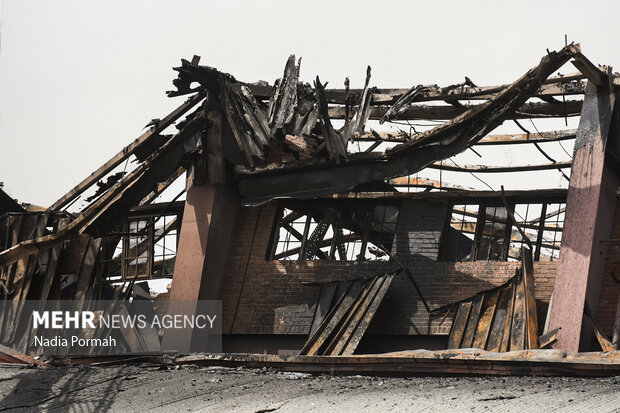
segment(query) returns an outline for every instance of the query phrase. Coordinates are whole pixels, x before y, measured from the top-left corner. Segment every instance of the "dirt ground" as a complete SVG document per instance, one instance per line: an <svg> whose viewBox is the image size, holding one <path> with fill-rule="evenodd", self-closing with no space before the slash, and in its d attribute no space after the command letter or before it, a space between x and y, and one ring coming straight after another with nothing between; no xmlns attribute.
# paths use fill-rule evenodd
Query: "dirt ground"
<svg viewBox="0 0 620 413"><path fill-rule="evenodd" d="M0 411L99 412L131 412L135 411L162 412L339 412L459 412L464 411L539 412L554 411L577 412L620 412L620 377L603 378L477 377L421 377L315 376L299 373L286 373L267 370L182 366L164 367L157 365L142 364L107 367L79 367L48 369L4 366L0 367Z"/></svg>

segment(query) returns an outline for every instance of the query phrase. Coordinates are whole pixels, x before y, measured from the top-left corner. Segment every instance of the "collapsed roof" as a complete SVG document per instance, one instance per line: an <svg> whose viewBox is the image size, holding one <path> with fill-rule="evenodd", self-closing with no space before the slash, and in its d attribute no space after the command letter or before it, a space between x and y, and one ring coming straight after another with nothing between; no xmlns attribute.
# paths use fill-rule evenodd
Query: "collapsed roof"
<svg viewBox="0 0 620 413"><path fill-rule="evenodd" d="M191 165L195 180L201 175L212 183L234 183L244 204L255 204L279 197L314 197L349 190L359 185L409 175L465 150L475 143L508 140L558 140L574 137L574 131L493 137L486 135L507 119L577 116L581 109L581 100L558 101L554 96L583 94L588 80L593 85L607 84L609 74L598 68L582 55L578 44L571 44L556 52L550 52L535 66L510 85L479 87L468 79L464 83L445 87L420 85L407 89L379 89L370 87L370 71L368 67L364 88L326 89L317 75L313 86L299 81L299 64L292 55L287 61L283 76L271 86L262 82L252 84L239 81L232 76L211 67L199 65L199 57L183 61L168 97L191 95L184 103L163 119L153 119L143 134L49 207L48 211L62 211L97 184L97 191L67 225L52 234L26 241L0 252L0 265L7 265L78 233L101 234L119 226L132 207L150 203ZM365 129L368 120L390 121L396 119L448 119L445 123L421 133L390 133ZM581 72L557 77L549 77L570 59ZM110 175L118 166L133 156L137 161L135 168L129 172ZM367 151L355 153L350 150L350 142L374 142ZM373 151L381 142L398 142L381 153ZM571 166L555 164L521 167L542 169ZM167 135L163 132L176 122L177 133ZM461 100L482 101L479 105L462 104ZM612 78L614 87L620 87L620 78ZM443 105L421 103L439 101L448 103ZM540 98L543 102L529 102L533 97ZM336 129L335 121L343 122L342 127Z"/></svg>

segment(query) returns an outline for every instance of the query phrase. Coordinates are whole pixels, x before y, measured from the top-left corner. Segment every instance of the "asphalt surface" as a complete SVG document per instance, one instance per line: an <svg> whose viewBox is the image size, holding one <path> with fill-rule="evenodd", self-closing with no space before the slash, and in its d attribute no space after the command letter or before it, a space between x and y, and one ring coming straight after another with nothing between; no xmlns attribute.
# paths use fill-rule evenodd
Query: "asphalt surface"
<svg viewBox="0 0 620 413"><path fill-rule="evenodd" d="M267 370L182 366L164 366L143 364L106 367L75 367L50 369L4 366L0 367L0 411L23 412L35 411L56 412L131 412L139 411L158 412L347 412L351 413L372 412L469 412L488 411L507 412L620 412L620 377L597 378L545 377L421 377L315 376L299 373L286 373Z"/></svg>

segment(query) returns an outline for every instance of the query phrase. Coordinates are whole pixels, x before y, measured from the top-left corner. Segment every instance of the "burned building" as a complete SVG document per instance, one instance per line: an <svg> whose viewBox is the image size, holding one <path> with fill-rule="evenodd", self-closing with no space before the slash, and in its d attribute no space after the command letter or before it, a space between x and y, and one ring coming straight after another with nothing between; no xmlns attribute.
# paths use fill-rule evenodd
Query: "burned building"
<svg viewBox="0 0 620 413"><path fill-rule="evenodd" d="M123 300L145 280L172 279L170 292L155 300L222 300L224 352L320 356L370 354L418 349L475 348L500 352L551 347L568 351L611 350L620 346L620 289L615 272L619 247L620 216L617 207L620 112L614 104L620 81L609 67L592 65L575 43L543 57L538 64L513 83L499 86L478 86L469 79L451 86L421 85L406 89L380 89L372 87L369 67L363 89L328 89L317 75L312 85L299 81L300 61L291 55L280 78L271 85L266 82L247 83L217 69L199 64L199 57L183 61L168 97L188 96L187 100L165 118L151 120L144 133L43 212L6 210L0 219L0 276L4 301L75 299L86 309L91 299ZM481 173L559 170L569 182L566 189L480 191L418 176L427 169ZM549 163L490 167L457 165L445 160L464 151L487 145L528 145L548 158ZM580 117L579 128L534 132L522 127L524 119ZM437 126L418 132L413 128L396 132L368 127L369 121L383 123L434 120ZM575 142L571 162L557 162L538 144L556 141ZM1 326L5 344L20 339L20 329L5 315ZM156 202L158 196L184 175L185 188L169 202ZM505 121L516 121L523 134L491 134ZM579 72L553 75L570 60ZM70 211L80 198L84 206Z"/></svg>

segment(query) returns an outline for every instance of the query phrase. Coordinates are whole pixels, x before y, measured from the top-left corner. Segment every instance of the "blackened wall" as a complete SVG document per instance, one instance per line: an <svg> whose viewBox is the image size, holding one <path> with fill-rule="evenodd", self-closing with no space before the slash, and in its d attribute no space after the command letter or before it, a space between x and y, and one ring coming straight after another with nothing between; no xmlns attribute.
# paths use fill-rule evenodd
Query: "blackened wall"
<svg viewBox="0 0 620 413"><path fill-rule="evenodd" d="M395 269L394 265L378 261L359 263L344 261L269 261L265 259L276 211L276 203L269 203L259 207L240 209L232 243L226 262L224 279L220 295L223 302L223 333L239 335L308 335L320 287L316 283L349 279L353 276L367 276ZM437 262L441 232L447 220L448 206L442 203L431 204L424 201L406 201L401 205L393 252L397 253L398 259L411 270L431 308L437 308L471 296L478 292L502 284L514 275L519 263L492 261L460 262ZM369 329L367 334L408 335L445 335L449 333L452 318L429 317L407 276L399 276L394 280ZM535 262L536 297L544 303L548 301L554 285L556 262Z"/></svg>

